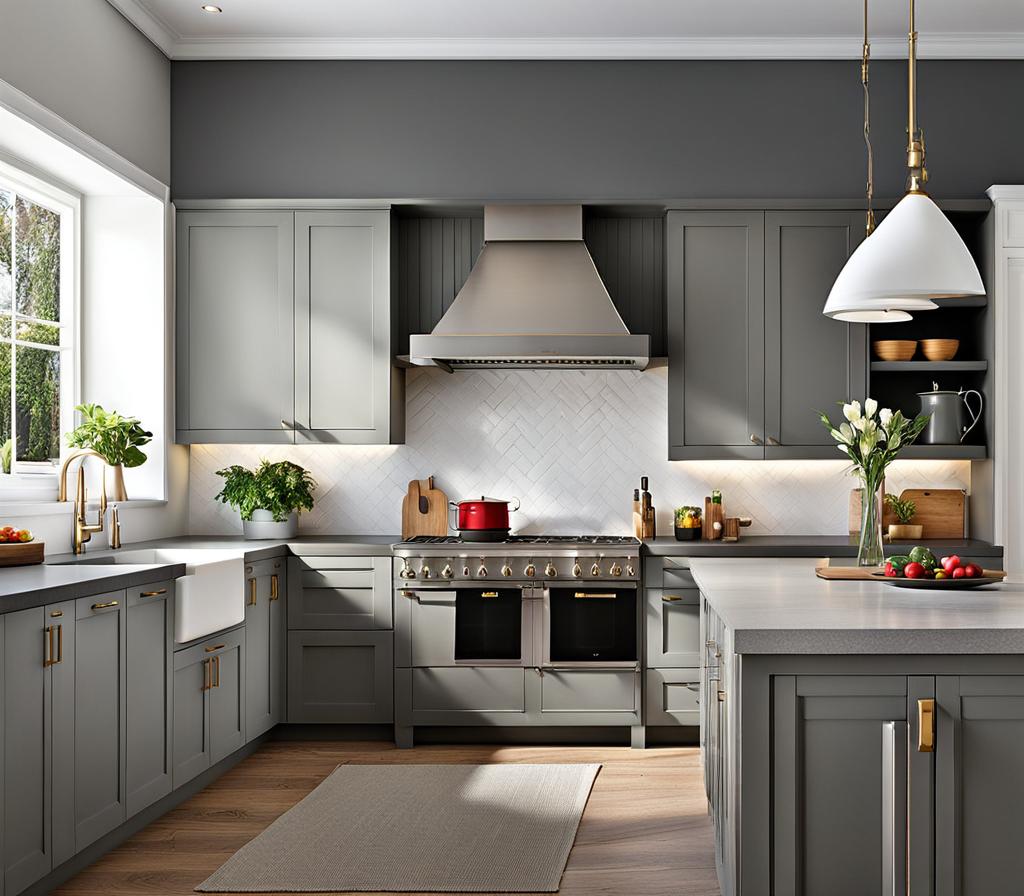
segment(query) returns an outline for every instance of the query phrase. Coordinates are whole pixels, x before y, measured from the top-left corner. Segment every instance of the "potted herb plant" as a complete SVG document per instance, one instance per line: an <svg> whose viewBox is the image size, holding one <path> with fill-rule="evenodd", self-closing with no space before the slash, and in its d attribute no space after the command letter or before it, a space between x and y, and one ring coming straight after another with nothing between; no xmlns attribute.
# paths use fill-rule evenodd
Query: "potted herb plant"
<svg viewBox="0 0 1024 896"><path fill-rule="evenodd" d="M916 504L911 500L902 500L894 494L885 494L885 502L897 520L897 524L890 523L888 527L888 535L891 540L920 540L923 535L923 525L913 525L912 521L916 512Z"/></svg>
<svg viewBox="0 0 1024 896"><path fill-rule="evenodd" d="M298 511L312 509L314 505L312 492L317 486L311 474L301 466L287 461L272 463L264 458L254 471L236 464L216 472L224 479L224 485L216 499L237 509L241 517L244 537L250 539L290 538L296 536L298 529Z"/></svg>
<svg viewBox="0 0 1024 896"><path fill-rule="evenodd" d="M111 473L112 487L107 488L108 496L114 501L127 501L127 495L124 482L123 471L125 467L131 468L141 466L148 458L139 448L152 441L152 433L143 429L138 418L121 416L117 411L107 411L99 404L83 404L76 407L81 416L81 423L67 436L68 446L92 450L102 457Z"/></svg>

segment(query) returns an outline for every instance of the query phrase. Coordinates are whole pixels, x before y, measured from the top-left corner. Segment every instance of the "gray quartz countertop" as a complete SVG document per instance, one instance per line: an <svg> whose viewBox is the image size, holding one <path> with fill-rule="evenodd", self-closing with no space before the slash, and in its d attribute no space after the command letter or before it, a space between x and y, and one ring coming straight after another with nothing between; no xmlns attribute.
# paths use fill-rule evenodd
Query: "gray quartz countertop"
<svg viewBox="0 0 1024 896"><path fill-rule="evenodd" d="M741 536L738 542L728 543L720 541L678 541L671 535L644 540L645 552L653 556L720 557L857 557L857 539L839 536ZM898 542L885 545L886 554L904 553L915 544L920 543L928 546L937 553L957 553L966 557L1002 557L1002 547L978 539L934 540L915 542Z"/></svg>
<svg viewBox="0 0 1024 896"><path fill-rule="evenodd" d="M954 591L900 589L881 582L827 581L816 577L813 559L784 559L697 558L689 565L698 587L732 634L735 653L745 654L1024 654L1024 582L1006 582L974 589Z"/></svg>

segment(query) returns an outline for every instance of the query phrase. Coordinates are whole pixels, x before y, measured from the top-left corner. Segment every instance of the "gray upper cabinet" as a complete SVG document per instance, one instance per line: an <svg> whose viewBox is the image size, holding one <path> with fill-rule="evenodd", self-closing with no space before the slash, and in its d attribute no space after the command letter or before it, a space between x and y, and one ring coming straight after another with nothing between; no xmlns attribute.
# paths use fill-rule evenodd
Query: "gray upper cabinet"
<svg viewBox="0 0 1024 896"><path fill-rule="evenodd" d="M836 445L820 422L817 412L825 411L834 417L838 400L864 399L868 366L866 325L836 322L821 313L832 284L864 233L864 213L841 211L785 211L765 214L765 454L766 458L834 458Z"/></svg>
<svg viewBox="0 0 1024 896"><path fill-rule="evenodd" d="M764 215L760 212L671 212L667 216L668 351L669 355L669 459L763 458L764 402Z"/></svg>
<svg viewBox="0 0 1024 896"><path fill-rule="evenodd" d="M848 211L671 211L667 219L669 395L669 459L831 458L836 451L816 414L833 411L838 401L865 396L868 364L866 326L831 321L821 313L831 285L863 234L863 213Z"/></svg>
<svg viewBox="0 0 1024 896"><path fill-rule="evenodd" d="M177 442L293 443L294 390L293 325L294 256L293 213L285 211L258 210L254 211L184 211L177 214L177 361L176 366Z"/></svg>
<svg viewBox="0 0 1024 896"><path fill-rule="evenodd" d="M350 210L301 212L295 213L295 302L296 438L297 442L386 443L392 440L392 400L403 398L391 360L390 269L390 225L387 211Z"/></svg>
<svg viewBox="0 0 1024 896"><path fill-rule="evenodd" d="M134 815L172 790L171 744L172 734L173 623L173 582L167 581L128 590L127 631L126 785L128 816Z"/></svg>

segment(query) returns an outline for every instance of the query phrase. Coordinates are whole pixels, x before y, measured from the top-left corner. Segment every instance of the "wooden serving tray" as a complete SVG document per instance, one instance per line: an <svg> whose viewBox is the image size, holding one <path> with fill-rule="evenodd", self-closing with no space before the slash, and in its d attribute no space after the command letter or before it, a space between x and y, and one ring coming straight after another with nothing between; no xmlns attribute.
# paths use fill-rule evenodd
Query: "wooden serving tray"
<svg viewBox="0 0 1024 896"><path fill-rule="evenodd" d="M6 543L0 544L0 567L31 565L43 563L45 554L44 543L40 541L19 543Z"/></svg>
<svg viewBox="0 0 1024 896"><path fill-rule="evenodd" d="M865 580L878 581L880 577L873 575L884 567L834 567L826 565L815 568L815 573L820 578L828 580L841 580L850 581ZM1005 571L984 569L982 577L1003 579L1007 575Z"/></svg>

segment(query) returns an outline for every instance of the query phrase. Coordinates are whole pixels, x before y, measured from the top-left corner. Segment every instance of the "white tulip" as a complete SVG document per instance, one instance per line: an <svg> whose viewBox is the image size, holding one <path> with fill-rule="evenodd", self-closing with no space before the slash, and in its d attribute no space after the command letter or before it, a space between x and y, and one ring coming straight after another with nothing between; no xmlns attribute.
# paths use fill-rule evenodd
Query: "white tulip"
<svg viewBox="0 0 1024 896"><path fill-rule="evenodd" d="M853 429L848 422L844 422L840 425L839 430L845 441L852 442L853 438Z"/></svg>
<svg viewBox="0 0 1024 896"><path fill-rule="evenodd" d="M854 424L861 416L861 407L859 401L855 401L843 405L843 413L847 420Z"/></svg>
<svg viewBox="0 0 1024 896"><path fill-rule="evenodd" d="M888 426L893 414L892 410L888 408L882 408L879 415L880 421L883 427L888 427Z"/></svg>
<svg viewBox="0 0 1024 896"><path fill-rule="evenodd" d="M877 401L871 398L867 398L865 402L864 409L865 415L868 417L873 417L877 410L878 406Z"/></svg>
<svg viewBox="0 0 1024 896"><path fill-rule="evenodd" d="M861 432L864 432L868 426L868 422L867 418L860 417L853 421L853 428Z"/></svg>

